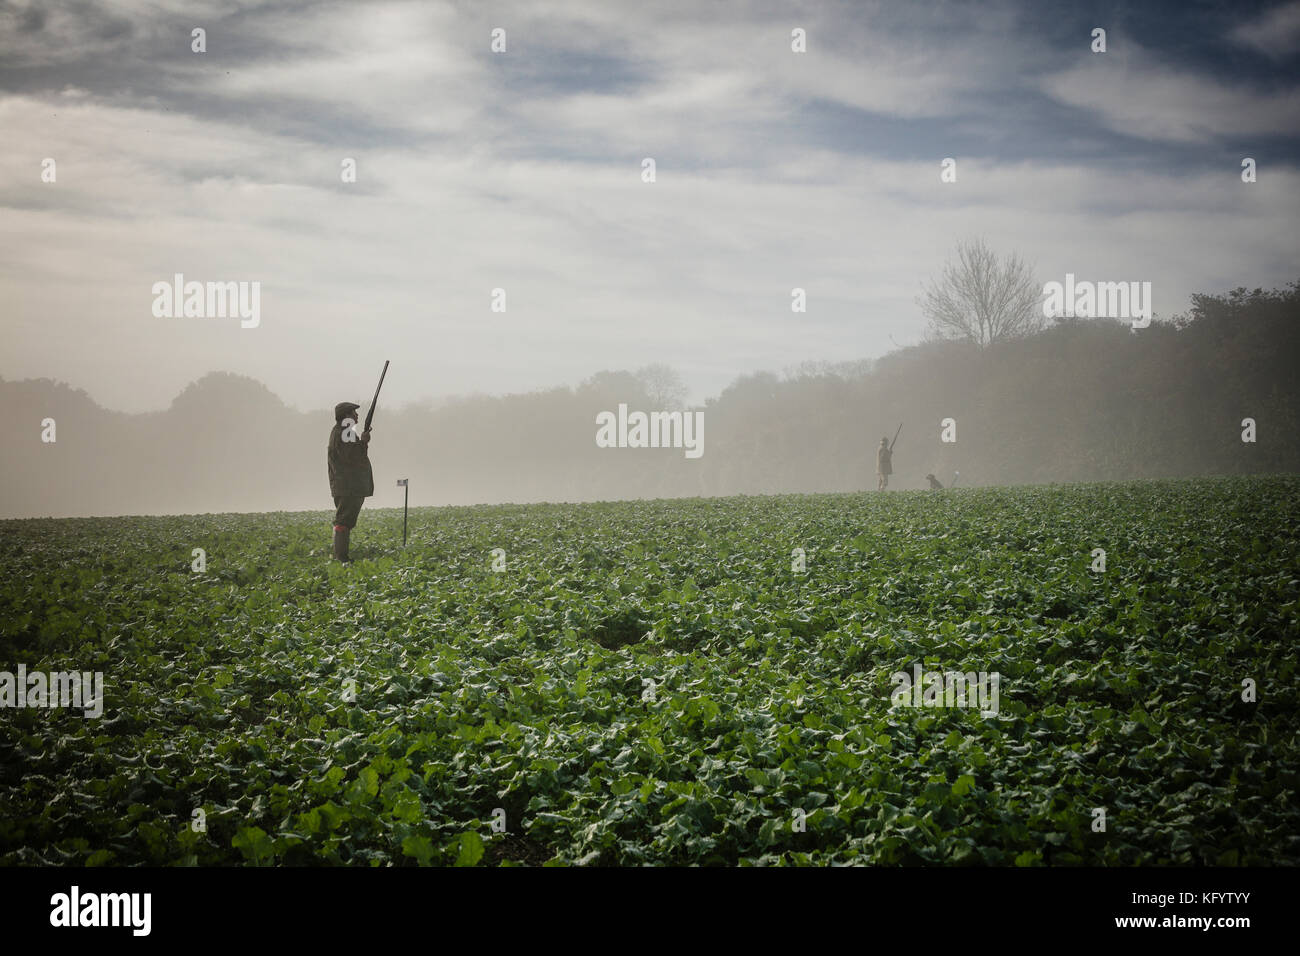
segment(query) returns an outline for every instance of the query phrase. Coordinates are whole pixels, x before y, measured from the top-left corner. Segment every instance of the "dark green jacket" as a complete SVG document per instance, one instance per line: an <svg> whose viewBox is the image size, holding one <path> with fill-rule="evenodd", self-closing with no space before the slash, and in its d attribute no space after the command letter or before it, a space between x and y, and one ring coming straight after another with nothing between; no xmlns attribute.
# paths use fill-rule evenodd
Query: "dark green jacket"
<svg viewBox="0 0 1300 956"><path fill-rule="evenodd" d="M328 470L331 495L335 497L368 497L374 494L373 474L368 454L368 441L361 440L361 433L357 432L355 441L343 441L343 426L339 423L332 428L328 448Z"/></svg>
<svg viewBox="0 0 1300 956"><path fill-rule="evenodd" d="M883 475L892 475L892 449L886 446L878 446L877 451L877 473Z"/></svg>

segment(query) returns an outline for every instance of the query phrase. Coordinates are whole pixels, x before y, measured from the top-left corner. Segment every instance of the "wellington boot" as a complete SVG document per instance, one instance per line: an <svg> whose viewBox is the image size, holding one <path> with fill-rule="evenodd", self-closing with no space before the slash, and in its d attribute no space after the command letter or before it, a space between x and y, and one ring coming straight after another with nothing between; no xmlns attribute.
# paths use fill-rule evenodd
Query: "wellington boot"
<svg viewBox="0 0 1300 956"><path fill-rule="evenodd" d="M350 529L339 526L335 526L333 540L333 555L334 559L344 562L350 562L349 549L349 545Z"/></svg>

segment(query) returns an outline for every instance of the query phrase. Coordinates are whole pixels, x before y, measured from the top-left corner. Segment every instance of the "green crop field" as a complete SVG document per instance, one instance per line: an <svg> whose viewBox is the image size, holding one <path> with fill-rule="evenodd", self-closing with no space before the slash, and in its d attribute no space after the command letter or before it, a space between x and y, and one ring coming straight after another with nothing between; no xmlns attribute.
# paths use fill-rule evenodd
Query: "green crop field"
<svg viewBox="0 0 1300 956"><path fill-rule="evenodd" d="M64 706L0 710L0 863L7 864L972 864L1279 864L1300 862L1298 642L1300 635L1300 478L1263 477L1021 488L413 510L407 548L400 547L401 511L362 511L349 567L328 561L330 518L324 513L0 522L0 670L103 672L102 717ZM998 675L996 705L922 697L893 700L899 677L923 671ZM205 550L206 571L193 571L194 548Z"/></svg>

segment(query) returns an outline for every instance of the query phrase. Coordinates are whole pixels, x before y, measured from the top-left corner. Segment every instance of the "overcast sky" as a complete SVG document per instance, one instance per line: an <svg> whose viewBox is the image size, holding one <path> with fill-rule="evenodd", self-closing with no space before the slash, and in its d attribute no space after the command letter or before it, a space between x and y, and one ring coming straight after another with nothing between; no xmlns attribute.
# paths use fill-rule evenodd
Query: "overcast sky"
<svg viewBox="0 0 1300 956"><path fill-rule="evenodd" d="M678 368L696 402L743 373L814 361L874 357L921 339L925 325L914 298L964 235L1028 258L1040 279L1150 280L1158 316L1186 310L1191 292L1279 286L1299 277L1300 3L706 3L691 2L405 3L0 2L0 291L4 328L0 376L65 380L111 409L163 409L185 385L210 370L251 374L300 410L367 400L383 359L394 360L384 392L392 403L466 392L504 393L578 382L596 372L662 362ZM155 318L152 285L180 273L190 280L261 282L261 325L244 330L236 319ZM807 289L808 313L791 313L791 288ZM1241 158L1257 160L1258 183L1241 183ZM942 158L957 159L957 183L940 182ZM1091 52L1093 27L1107 30L1107 53ZM357 182L340 181L343 158L356 158ZM807 53L791 51L792 29L806 30ZM193 28L206 29L206 53L191 52ZM41 182L43 159L56 160L57 182ZM506 313L489 310L496 287L506 289ZM489 49L495 27L506 30L506 53ZM656 160L657 182L642 182L643 158Z"/></svg>

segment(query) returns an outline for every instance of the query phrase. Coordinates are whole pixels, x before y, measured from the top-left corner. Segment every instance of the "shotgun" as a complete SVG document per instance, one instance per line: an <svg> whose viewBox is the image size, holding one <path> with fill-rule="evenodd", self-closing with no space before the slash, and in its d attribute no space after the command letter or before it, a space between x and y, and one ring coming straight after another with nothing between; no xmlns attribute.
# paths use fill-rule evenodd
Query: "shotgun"
<svg viewBox="0 0 1300 956"><path fill-rule="evenodd" d="M893 441L890 442L889 448L891 453L898 436L901 432L902 424L901 422L897 429Z"/></svg>
<svg viewBox="0 0 1300 956"><path fill-rule="evenodd" d="M375 394L365 420L364 427L364 431L370 431L372 421L379 393L383 383L389 363L386 359Z"/></svg>

